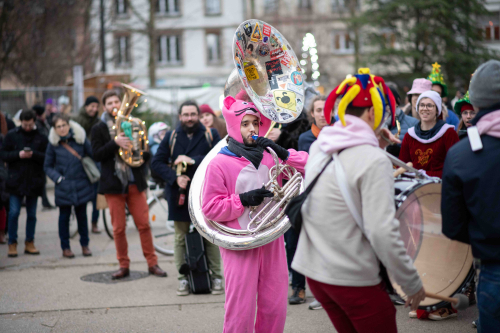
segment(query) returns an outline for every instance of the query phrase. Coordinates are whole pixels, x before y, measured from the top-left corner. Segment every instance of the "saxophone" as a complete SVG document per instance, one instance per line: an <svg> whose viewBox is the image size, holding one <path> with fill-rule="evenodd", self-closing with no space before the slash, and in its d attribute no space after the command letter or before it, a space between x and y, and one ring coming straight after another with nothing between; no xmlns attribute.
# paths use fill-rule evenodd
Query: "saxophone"
<svg viewBox="0 0 500 333"><path fill-rule="evenodd" d="M115 120L116 136L123 132L131 141L132 144L127 149L119 148L119 155L126 164L132 167L139 167L144 163L143 152L148 150L147 130L145 124L141 119L130 116L133 108L137 106L137 102L142 95L145 95L145 93L133 87L126 84L121 84L125 90L120 109L117 112Z"/></svg>

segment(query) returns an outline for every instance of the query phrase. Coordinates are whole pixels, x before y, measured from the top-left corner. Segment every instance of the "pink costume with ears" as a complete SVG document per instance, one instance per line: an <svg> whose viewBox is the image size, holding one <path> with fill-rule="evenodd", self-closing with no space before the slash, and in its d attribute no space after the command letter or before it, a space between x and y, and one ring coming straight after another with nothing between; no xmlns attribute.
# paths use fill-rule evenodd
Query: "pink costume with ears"
<svg viewBox="0 0 500 333"><path fill-rule="evenodd" d="M226 292L224 333L283 332L286 316L288 285L288 271L283 235L274 241L258 248L241 251L236 251L220 248L224 266ZM208 165L203 192L202 211L207 218L225 224L229 227L240 229L246 228L249 222L249 209L241 204L239 194L262 187L269 179L268 170L275 164L272 157L266 150L258 170L246 158L220 152ZM242 119L246 114L254 115L260 118L259 135L266 134L272 121L262 116L253 103L237 100L228 96L224 101L223 114L227 125L228 135L243 144L240 127ZM287 163L303 174L308 154L290 149ZM254 325L256 303L257 301L257 317Z"/></svg>

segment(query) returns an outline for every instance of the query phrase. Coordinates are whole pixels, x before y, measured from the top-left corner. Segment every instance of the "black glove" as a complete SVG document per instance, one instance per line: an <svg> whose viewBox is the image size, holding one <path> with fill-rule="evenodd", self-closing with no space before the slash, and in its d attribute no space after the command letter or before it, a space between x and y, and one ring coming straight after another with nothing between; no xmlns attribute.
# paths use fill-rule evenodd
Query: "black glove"
<svg viewBox="0 0 500 333"><path fill-rule="evenodd" d="M262 188L253 190L239 194L240 200L243 206L257 206L261 204L266 197L274 197L273 193L268 190L266 190L264 186Z"/></svg>
<svg viewBox="0 0 500 333"><path fill-rule="evenodd" d="M289 151L284 148L280 146L273 141L267 138L262 137L258 137L256 141L257 145L264 148L265 150L268 146L269 147L273 150L274 150L277 155L281 160L285 161L287 160L289 156Z"/></svg>

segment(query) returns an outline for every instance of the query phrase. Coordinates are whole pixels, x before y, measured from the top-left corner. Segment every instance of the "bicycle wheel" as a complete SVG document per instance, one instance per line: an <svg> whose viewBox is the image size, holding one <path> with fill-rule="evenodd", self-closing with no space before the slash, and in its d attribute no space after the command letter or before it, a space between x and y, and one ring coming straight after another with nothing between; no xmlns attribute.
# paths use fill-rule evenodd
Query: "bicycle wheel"
<svg viewBox="0 0 500 333"><path fill-rule="evenodd" d="M161 201L162 195L158 196L154 194L148 198L149 214L150 224L153 236L154 247L156 251L164 255L172 256L174 253L174 229L171 221L168 221L168 203Z"/></svg>
<svg viewBox="0 0 500 333"><path fill-rule="evenodd" d="M109 212L109 208L101 210L101 214L106 233L112 240L114 239L113 234L113 229L111 221L111 217Z"/></svg>

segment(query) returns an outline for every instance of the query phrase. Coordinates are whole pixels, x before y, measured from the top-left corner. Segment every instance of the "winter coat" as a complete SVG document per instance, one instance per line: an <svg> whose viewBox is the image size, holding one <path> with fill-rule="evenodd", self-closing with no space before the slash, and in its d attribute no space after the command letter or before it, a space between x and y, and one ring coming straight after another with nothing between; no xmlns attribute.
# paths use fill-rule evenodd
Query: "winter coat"
<svg viewBox="0 0 500 333"><path fill-rule="evenodd" d="M36 119L35 123L37 128L42 135L47 137L51 128L50 123L47 119L44 121L39 120L41 119Z"/></svg>
<svg viewBox="0 0 500 333"><path fill-rule="evenodd" d="M20 126L9 131L5 137L0 153L0 157L8 166L8 178L6 184L6 188L8 193L20 196L42 196L45 181L45 174L43 168L45 153L48 141L46 136L40 134L39 130L35 129L29 132L25 132ZM26 159L21 159L18 153L26 147L30 147L33 153L32 158Z"/></svg>
<svg viewBox="0 0 500 333"><path fill-rule="evenodd" d="M94 117L90 117L87 113L84 106L82 106L79 111L78 115L74 117L74 121L78 123L85 131L86 135L89 140L91 139L91 131L92 127L100 121L97 111Z"/></svg>
<svg viewBox="0 0 500 333"><path fill-rule="evenodd" d="M124 188L119 178L117 177L115 167L115 160L117 157L117 153L120 147L111 139L108 127L106 123L100 120L91 130L91 141L93 157L95 161L101 163L101 177L99 183L99 188L98 192L101 194L117 194L128 193L128 186ZM147 182L146 178L147 172L147 167L150 156L150 152L144 152L143 157L145 162L139 167L131 167L134 179L134 183L140 192L141 192L147 189Z"/></svg>
<svg viewBox="0 0 500 333"><path fill-rule="evenodd" d="M308 131L303 133L299 136L298 145L298 151L304 151L309 152L310 147L313 143L317 139L312 132L312 129Z"/></svg>
<svg viewBox="0 0 500 333"><path fill-rule="evenodd" d="M212 139L211 143L208 142L206 135L206 128L200 124L199 128L193 135L192 139L188 138L186 133L179 124L176 129L177 135L172 157L170 153L170 138L172 135L172 131L167 132L159 147L152 161L151 166L152 171L167 183L165 187L165 198L167 199L169 207L169 220L191 222L187 202L182 206L178 208L177 203L179 188L176 181L176 171L169 166L170 162L174 162L179 155L185 155L194 159L194 165L188 165L186 175L192 180L195 173L198 167L206 155L220 140L219 134L216 129L211 129ZM189 184L187 188L189 194Z"/></svg>
<svg viewBox="0 0 500 333"><path fill-rule="evenodd" d="M78 206L86 203L92 200L94 195L93 185L90 182L85 172L81 161L60 144L61 139L52 126L49 135L49 144L47 148L44 169L47 175L55 184L55 202L57 206ZM70 121L70 125L73 135L66 143L77 152L82 158L86 156L92 157L92 153L90 143L86 138L85 130L78 124L74 121ZM57 181L61 176L65 178L58 184Z"/></svg>

